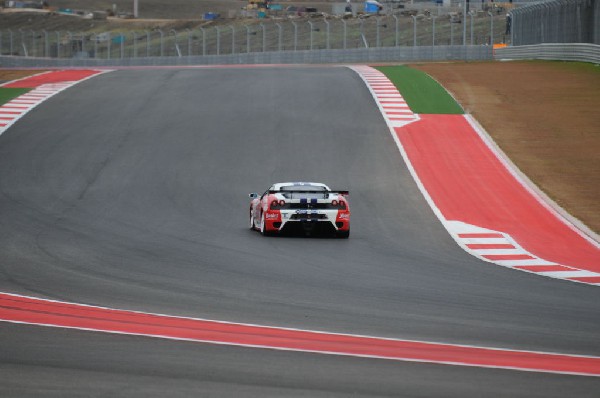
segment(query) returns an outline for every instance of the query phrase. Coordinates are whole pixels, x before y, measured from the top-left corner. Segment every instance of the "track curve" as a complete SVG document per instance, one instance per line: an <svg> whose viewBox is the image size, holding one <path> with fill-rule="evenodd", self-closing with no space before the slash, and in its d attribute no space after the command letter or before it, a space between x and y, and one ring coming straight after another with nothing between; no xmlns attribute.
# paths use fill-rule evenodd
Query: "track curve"
<svg viewBox="0 0 600 398"><path fill-rule="evenodd" d="M239 322L357 334L588 355L600 355L598 288L539 278L491 266L465 254L447 234L423 200L362 80L349 69L334 67L291 67L279 68L116 71L82 83L52 98L0 136L0 291L113 307ZM217 347L15 325L0 324L3 375L13 383L2 385L34 395L17 381L35 374L65 382L79 374L103 392L121 386L155 387L156 396L163 391L145 376L157 371L166 383L181 376L185 381L170 391L183 396L191 389L226 394L240 388L249 395L395 395L406 384L408 394L434 395L454 384L457 396L480 394L467 379L490 379L488 390L525 394L527 387L543 382L544 397L557 393L557 384L585 395L599 382L594 379L418 364L405 364L228 347ZM247 229L247 194L283 180L315 180L352 191L353 233L348 241L296 238L265 239ZM430 371L441 381L436 384L408 380ZM324 367L324 376L316 376L314 369ZM161 358L169 369L154 365ZM106 349L114 344L121 354ZM119 363L112 371L107 363Z"/></svg>

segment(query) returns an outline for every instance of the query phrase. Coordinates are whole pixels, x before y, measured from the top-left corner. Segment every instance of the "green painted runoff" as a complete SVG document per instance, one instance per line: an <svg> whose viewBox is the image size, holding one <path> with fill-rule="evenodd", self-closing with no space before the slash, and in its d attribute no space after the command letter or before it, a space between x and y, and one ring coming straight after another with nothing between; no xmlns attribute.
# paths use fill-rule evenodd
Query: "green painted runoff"
<svg viewBox="0 0 600 398"><path fill-rule="evenodd" d="M412 111L418 114L463 114L464 112L460 106L446 90L436 81L424 72L405 66L380 66L376 68L386 75L398 89Z"/></svg>
<svg viewBox="0 0 600 398"><path fill-rule="evenodd" d="M32 89L28 88L4 88L0 87L0 105L4 104L9 101L21 95L26 93Z"/></svg>

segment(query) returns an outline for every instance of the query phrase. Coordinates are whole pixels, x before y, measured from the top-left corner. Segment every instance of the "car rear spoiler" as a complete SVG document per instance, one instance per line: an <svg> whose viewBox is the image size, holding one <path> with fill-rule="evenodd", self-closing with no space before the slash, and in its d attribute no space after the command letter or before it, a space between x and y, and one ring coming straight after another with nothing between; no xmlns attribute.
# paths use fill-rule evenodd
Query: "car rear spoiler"
<svg viewBox="0 0 600 398"><path fill-rule="evenodd" d="M301 190L270 190L269 189L268 194L274 194L279 193L284 194L288 193L293 194L331 194L347 196L349 195L349 191L347 190L322 191L316 191L318 190L313 191Z"/></svg>

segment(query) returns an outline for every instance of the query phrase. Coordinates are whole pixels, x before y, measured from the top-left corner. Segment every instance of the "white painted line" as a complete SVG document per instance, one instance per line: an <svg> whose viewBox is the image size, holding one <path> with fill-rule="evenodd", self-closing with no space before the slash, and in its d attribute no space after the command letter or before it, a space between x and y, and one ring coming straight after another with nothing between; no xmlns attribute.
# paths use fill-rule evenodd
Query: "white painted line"
<svg viewBox="0 0 600 398"><path fill-rule="evenodd" d="M529 254L529 253L520 248L508 249L483 249L477 248L479 249L470 249L476 251L478 254L483 256L488 255L516 255Z"/></svg>
<svg viewBox="0 0 600 398"><path fill-rule="evenodd" d="M461 238L465 244L508 244L511 242L510 241L503 237L504 238Z"/></svg>
<svg viewBox="0 0 600 398"><path fill-rule="evenodd" d="M535 259L517 260L500 260L492 261L496 264L511 268L517 266L540 266L557 265L561 265L554 262L547 261L542 259L534 258Z"/></svg>
<svg viewBox="0 0 600 398"><path fill-rule="evenodd" d="M564 278L587 277L600 277L600 274L589 271L581 270L576 270L574 271L556 271L538 272L536 274L550 277L559 278L566 279Z"/></svg>
<svg viewBox="0 0 600 398"><path fill-rule="evenodd" d="M404 116L400 115L396 115L393 117L388 117L390 121L403 120L410 120L415 119L413 115L408 115Z"/></svg>
<svg viewBox="0 0 600 398"><path fill-rule="evenodd" d="M412 111L408 108L394 108L394 109L387 111L386 112L387 115L404 115L408 114L413 115Z"/></svg>
<svg viewBox="0 0 600 398"><path fill-rule="evenodd" d="M29 109L29 106L17 107L12 106L8 105L5 105L0 107L0 112L12 113L17 115L22 113Z"/></svg>

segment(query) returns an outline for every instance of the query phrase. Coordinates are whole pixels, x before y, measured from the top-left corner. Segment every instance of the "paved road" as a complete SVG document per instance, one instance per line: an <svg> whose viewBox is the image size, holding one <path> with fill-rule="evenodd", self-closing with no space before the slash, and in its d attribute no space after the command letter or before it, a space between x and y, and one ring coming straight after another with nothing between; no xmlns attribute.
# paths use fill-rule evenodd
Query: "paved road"
<svg viewBox="0 0 600 398"><path fill-rule="evenodd" d="M596 287L547 279L483 263L463 252L450 238L421 197L362 81L350 70L333 67L118 71L88 80L52 98L0 136L0 291L120 308L231 321L377 336L600 356L600 292ZM493 394L512 396L564 396L566 391L589 397L600 389L598 378L409 363L197 344L18 325L0 324L0 389L17 396L39 396L39 388L57 396L78 395L87 390L124 395L186 396L193 392L263 396L431 395L478 396ZM247 228L247 193L266 189L271 183L285 180L317 180L351 192L353 221L351 239L265 238Z"/></svg>

